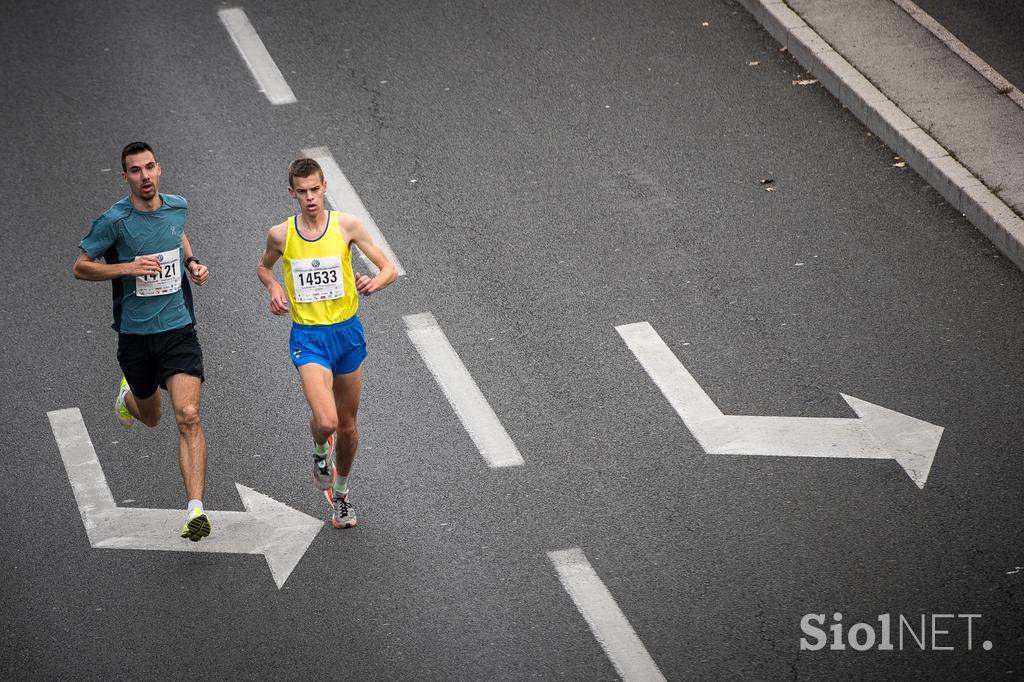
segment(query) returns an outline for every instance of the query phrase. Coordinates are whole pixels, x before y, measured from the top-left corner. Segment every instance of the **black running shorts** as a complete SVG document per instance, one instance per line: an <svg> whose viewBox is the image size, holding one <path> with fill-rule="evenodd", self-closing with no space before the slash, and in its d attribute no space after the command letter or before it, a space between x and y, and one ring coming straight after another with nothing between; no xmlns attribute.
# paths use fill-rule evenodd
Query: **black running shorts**
<svg viewBox="0 0 1024 682"><path fill-rule="evenodd" d="M158 387L166 389L167 377L180 373L192 375L204 380L203 356L193 325L189 324L181 328L154 334L119 334L117 358L123 373L136 398L145 399L153 395Z"/></svg>

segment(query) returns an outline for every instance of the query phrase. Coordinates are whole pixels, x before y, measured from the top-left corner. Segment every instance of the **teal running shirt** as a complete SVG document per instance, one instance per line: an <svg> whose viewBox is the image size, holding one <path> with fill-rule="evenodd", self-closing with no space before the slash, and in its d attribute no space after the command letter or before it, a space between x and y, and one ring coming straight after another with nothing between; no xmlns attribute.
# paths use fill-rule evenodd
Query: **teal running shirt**
<svg viewBox="0 0 1024 682"><path fill-rule="evenodd" d="M184 264L185 255L182 246L182 236L188 213L188 203L182 196L161 194L161 207L151 212L137 211L127 196L120 200L93 222L89 234L78 244L83 252L95 261L102 258L109 264L129 262L141 256L152 255L159 257L162 266L160 275L146 278L119 277L112 280L113 315L113 329L124 334L151 334L173 330L195 322L191 293Z"/></svg>

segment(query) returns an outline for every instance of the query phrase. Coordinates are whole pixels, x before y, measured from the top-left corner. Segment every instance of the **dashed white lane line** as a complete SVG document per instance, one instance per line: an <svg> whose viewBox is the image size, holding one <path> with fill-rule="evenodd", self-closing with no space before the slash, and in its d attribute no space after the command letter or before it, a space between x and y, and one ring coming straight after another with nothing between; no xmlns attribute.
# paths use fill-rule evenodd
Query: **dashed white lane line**
<svg viewBox="0 0 1024 682"><path fill-rule="evenodd" d="M524 461L516 446L495 414L431 313L424 313L404 316L408 336L418 351L484 459L492 467L505 467L522 465Z"/></svg>
<svg viewBox="0 0 1024 682"><path fill-rule="evenodd" d="M327 198L334 209L350 213L358 217L375 242L394 265L399 276L407 274L379 228L329 150L323 146L303 150L304 155L317 161L323 170L327 186ZM378 269L360 251L359 254L374 274Z"/></svg>
<svg viewBox="0 0 1024 682"><path fill-rule="evenodd" d="M622 679L627 682L652 681L665 681L664 677L610 593L597 575L581 549L571 549L548 552L548 556L558 573L561 582L588 624L592 632Z"/></svg>
<svg viewBox="0 0 1024 682"><path fill-rule="evenodd" d="M297 102L295 96L242 8L226 8L218 11L219 17L260 88L273 105L286 104Z"/></svg>

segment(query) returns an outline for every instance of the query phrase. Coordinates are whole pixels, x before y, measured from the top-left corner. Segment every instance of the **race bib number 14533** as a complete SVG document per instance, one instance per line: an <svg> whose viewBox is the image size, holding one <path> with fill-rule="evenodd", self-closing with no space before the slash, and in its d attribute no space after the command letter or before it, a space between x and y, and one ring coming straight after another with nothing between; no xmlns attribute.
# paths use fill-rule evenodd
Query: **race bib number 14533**
<svg viewBox="0 0 1024 682"><path fill-rule="evenodd" d="M343 273L340 256L309 259L295 259L290 261L293 280L293 286L295 301L301 303L341 298L344 294Z"/></svg>

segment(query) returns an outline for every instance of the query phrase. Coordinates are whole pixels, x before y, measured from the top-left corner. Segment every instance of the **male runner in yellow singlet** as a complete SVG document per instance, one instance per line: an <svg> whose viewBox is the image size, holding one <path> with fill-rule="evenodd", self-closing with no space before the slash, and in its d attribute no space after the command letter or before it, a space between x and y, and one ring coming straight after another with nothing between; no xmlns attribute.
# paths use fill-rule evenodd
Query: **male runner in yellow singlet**
<svg viewBox="0 0 1024 682"><path fill-rule="evenodd" d="M321 168L314 159L298 159L289 165L289 193L299 204L300 212L268 230L265 250L257 267L257 276L270 293L269 308L274 315L291 314L290 353L312 412L310 424L314 447L314 479L332 506L331 524L338 529L356 526L357 519L348 494L348 481L358 445L357 414L361 390L362 362L366 356L364 332L357 315L358 295L368 295L386 287L398 277L395 268L355 215L324 209L326 183ZM350 245L355 244L380 271L373 278L352 272ZM274 277L273 266L283 256L283 288ZM334 452L333 473L326 460L333 444Z"/></svg>

